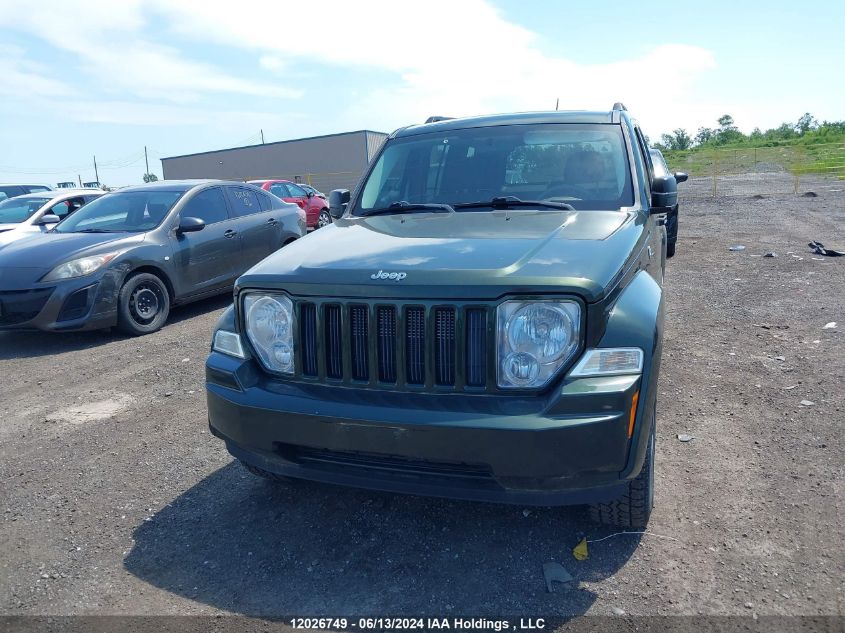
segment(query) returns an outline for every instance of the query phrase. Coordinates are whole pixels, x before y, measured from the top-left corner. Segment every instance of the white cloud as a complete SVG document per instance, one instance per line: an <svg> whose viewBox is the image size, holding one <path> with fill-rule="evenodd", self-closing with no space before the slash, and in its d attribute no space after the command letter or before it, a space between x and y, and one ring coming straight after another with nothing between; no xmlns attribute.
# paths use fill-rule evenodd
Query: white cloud
<svg viewBox="0 0 845 633"><path fill-rule="evenodd" d="M260 81L249 81L222 71L207 63L185 59L176 47L157 43L152 40L146 17L150 12L153 3L139 0L128 0L117 3L100 0L82 0L78 2L67 2L63 0L46 0L34 5L20 0L5 0L0 6L0 23L33 34L59 49L74 55L87 73L99 81L99 87L107 92L132 94L144 98L186 102L208 93L231 93L266 97L299 98L303 91Z"/></svg>
<svg viewBox="0 0 845 633"><path fill-rule="evenodd" d="M24 99L62 96L70 91L68 86L64 83L48 76L49 70L42 65L25 59L24 52L21 48L9 45L2 45L0 49L0 95L17 99Z"/></svg>
<svg viewBox="0 0 845 633"><path fill-rule="evenodd" d="M269 4L261 0L240 0L238 7L243 15L261 15L261 20L231 20L231 5L223 0L153 0L180 36L260 52L265 67L315 62L328 66L387 71L395 79L353 99L338 98L340 109L335 123L351 128L368 127L391 128L425 119L430 114L464 115L497 112L552 109L559 97L562 109L608 109L616 100L626 102L653 134L712 118L708 104L696 104L689 91L701 74L716 67L712 52L698 47L674 44L657 46L644 55L612 63L582 64L543 53L533 32L509 22L485 0L431 0L414 6L390 0L347 1L312 0L303 10L295 10L287 1ZM315 37L305 36L313 28Z"/></svg>

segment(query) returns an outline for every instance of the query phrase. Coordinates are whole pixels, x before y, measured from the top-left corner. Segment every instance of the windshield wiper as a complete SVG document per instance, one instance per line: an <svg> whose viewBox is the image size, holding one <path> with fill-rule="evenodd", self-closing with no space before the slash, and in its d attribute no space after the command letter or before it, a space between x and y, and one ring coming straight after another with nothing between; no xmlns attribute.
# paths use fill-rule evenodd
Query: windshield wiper
<svg viewBox="0 0 845 633"><path fill-rule="evenodd" d="M410 203L406 201L397 201L383 208L373 209L360 214L359 217L362 217L418 211L428 211L454 213L454 209L451 205L443 203Z"/></svg>
<svg viewBox="0 0 845 633"><path fill-rule="evenodd" d="M474 208L481 208L490 207L494 209L507 209L521 207L542 207L573 211L577 210L571 205L564 202L557 202L542 200L523 200L514 196L504 196L500 197L495 197L488 201L479 201L477 202L454 204L455 209Z"/></svg>
<svg viewBox="0 0 845 633"><path fill-rule="evenodd" d="M91 228L82 229L75 231L71 231L77 233L115 233L128 232L124 229L113 229Z"/></svg>

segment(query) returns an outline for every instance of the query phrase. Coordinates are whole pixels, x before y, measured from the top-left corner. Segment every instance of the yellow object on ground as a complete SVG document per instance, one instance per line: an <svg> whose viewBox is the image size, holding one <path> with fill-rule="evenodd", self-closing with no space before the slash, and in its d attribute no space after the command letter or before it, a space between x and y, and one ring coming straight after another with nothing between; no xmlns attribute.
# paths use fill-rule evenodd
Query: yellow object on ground
<svg viewBox="0 0 845 633"><path fill-rule="evenodd" d="M575 547L572 551L573 555L577 560L582 561L588 559L588 547L586 538L582 538L582 539Z"/></svg>

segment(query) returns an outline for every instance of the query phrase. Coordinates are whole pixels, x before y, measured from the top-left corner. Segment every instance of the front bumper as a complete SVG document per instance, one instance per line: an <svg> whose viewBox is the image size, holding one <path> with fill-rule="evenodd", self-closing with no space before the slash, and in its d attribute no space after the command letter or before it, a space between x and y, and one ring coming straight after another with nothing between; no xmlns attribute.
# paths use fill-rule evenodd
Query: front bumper
<svg viewBox="0 0 845 633"><path fill-rule="evenodd" d="M235 457L275 474L372 489L465 499L536 505L567 505L613 499L623 494L627 480L638 475L637 446L651 432L651 409L640 399L640 412L632 439L628 437L631 402L641 383L641 376L606 377L565 381L550 394L536 396L435 393L402 393L277 381L263 373L252 360L241 361L213 351L205 365L210 432L225 441L228 449Z"/></svg>
<svg viewBox="0 0 845 633"><path fill-rule="evenodd" d="M85 330L105 328L115 325L117 320L117 282L115 273L107 272L51 283L35 284L30 287L9 289L5 288L0 289L0 330L41 330L50 331Z"/></svg>

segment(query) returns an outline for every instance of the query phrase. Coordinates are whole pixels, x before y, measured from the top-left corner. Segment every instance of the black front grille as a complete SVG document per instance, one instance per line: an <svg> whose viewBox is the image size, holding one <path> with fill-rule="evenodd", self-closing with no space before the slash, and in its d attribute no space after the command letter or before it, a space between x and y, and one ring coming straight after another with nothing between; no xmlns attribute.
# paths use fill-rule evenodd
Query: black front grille
<svg viewBox="0 0 845 633"><path fill-rule="evenodd" d="M380 454L327 450L278 443L275 450L287 460L296 462L306 467L325 469L359 475L368 471L372 474L396 477L411 477L416 479L443 478L454 480L474 481L480 484L496 485L489 466L477 464L435 462Z"/></svg>
<svg viewBox="0 0 845 633"><path fill-rule="evenodd" d="M36 317L44 307L53 291L53 288L15 291L6 291L0 292L0 325L13 325L26 322Z"/></svg>
<svg viewBox="0 0 845 633"><path fill-rule="evenodd" d="M488 339L488 325L493 322L490 311L494 309L485 305L423 305L415 303L385 305L375 301L364 303L360 301L339 302L335 300L297 299L299 320L297 340L299 345L297 375L306 379L325 379L409 389L431 388L460 390L487 389L490 357L486 349L493 342Z"/></svg>

